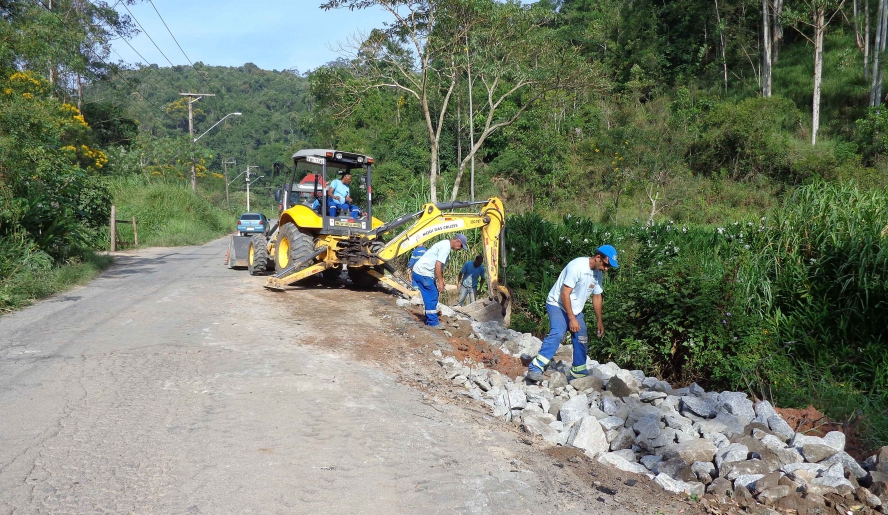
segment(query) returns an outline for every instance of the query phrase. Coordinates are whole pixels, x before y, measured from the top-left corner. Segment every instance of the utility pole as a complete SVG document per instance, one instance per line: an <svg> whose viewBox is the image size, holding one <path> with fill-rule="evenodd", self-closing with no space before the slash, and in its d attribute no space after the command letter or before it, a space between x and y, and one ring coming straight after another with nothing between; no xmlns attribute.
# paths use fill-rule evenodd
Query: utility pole
<svg viewBox="0 0 888 515"><path fill-rule="evenodd" d="M250 176L250 169L259 167L255 165L248 165L246 171L246 176L245 180L246 182L247 202L247 206L246 208L249 213L250 210L250 183L251 185Z"/></svg>
<svg viewBox="0 0 888 515"><path fill-rule="evenodd" d="M193 115L193 108L192 104L205 96L215 96L215 94L197 93L180 93L180 96L188 97L188 111L189 131L191 143L191 182L192 190L196 192L196 177L195 164L194 147L195 143L194 138Z"/></svg>
<svg viewBox="0 0 888 515"><path fill-rule="evenodd" d="M229 183L228 179L227 166L229 164L236 166L237 163L235 158L228 159L223 159L222 163L223 165L225 178L226 188L226 202L227 208L231 209L230 208Z"/></svg>

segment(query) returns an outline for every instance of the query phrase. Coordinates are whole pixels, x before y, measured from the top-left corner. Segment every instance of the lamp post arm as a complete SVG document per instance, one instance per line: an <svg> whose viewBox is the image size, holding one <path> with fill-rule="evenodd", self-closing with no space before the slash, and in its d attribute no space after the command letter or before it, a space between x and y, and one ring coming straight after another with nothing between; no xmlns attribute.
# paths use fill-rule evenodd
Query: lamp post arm
<svg viewBox="0 0 888 515"><path fill-rule="evenodd" d="M227 118L232 115L237 116L241 116L242 113L237 112L235 113L230 113L226 115L215 123L215 124L202 134L193 140L193 143L196 143L199 139L205 135Z"/></svg>

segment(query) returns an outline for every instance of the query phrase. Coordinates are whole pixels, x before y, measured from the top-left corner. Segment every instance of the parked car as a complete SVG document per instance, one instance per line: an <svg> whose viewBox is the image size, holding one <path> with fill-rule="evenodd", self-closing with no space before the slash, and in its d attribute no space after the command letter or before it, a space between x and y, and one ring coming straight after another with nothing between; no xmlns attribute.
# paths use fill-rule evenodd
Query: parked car
<svg viewBox="0 0 888 515"><path fill-rule="evenodd" d="M269 222L266 216L261 213L244 213L238 218L237 229L238 236L242 236L250 234L265 233L269 227Z"/></svg>

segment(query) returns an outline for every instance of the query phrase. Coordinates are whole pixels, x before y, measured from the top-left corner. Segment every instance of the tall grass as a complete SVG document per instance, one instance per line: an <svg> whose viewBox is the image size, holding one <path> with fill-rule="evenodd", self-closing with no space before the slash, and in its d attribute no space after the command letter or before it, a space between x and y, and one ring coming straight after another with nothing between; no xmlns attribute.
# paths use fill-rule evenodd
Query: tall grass
<svg viewBox="0 0 888 515"><path fill-rule="evenodd" d="M568 216L554 223L531 213L508 219L507 248L511 255L506 276L516 290L513 321L518 329L542 334L547 328L544 297L565 264L574 257L591 255L599 244L610 243L619 249L621 269L607 273L605 281L605 337L590 344L590 356L600 360L612 359L623 366L640 368L676 383L696 381L712 386L736 389L786 405L811 403L842 421L859 412L864 414L862 423L873 442L888 443L888 351L888 190L864 191L851 184L816 183L800 188L762 216L740 220L718 227L667 223L612 226ZM586 317L595 320L590 307Z"/></svg>
<svg viewBox="0 0 888 515"><path fill-rule="evenodd" d="M222 199L212 202L205 196L194 193L179 181L172 182L161 178L146 178L142 176L128 176L110 180L110 185L119 218L124 219L136 217L138 226L140 245L149 246L172 246L201 244L235 230L238 210L225 210L224 185L222 191Z"/></svg>

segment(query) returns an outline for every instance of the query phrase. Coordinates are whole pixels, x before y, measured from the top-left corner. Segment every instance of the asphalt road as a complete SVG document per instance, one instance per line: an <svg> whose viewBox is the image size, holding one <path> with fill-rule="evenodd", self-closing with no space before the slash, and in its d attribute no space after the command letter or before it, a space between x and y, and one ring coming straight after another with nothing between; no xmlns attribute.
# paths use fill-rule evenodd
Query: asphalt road
<svg viewBox="0 0 888 515"><path fill-rule="evenodd" d="M319 289L273 294L260 288L263 279L221 266L227 243L219 239L204 246L147 249L118 257L114 265L90 284L0 319L0 514L63 513L206 513L551 513L551 495L557 487L546 475L515 464L515 435L460 422L459 407L435 405L427 395L400 382L384 363L373 365L349 357L364 337L383 336L384 326L352 292ZM337 341L352 346L337 352Z"/></svg>

